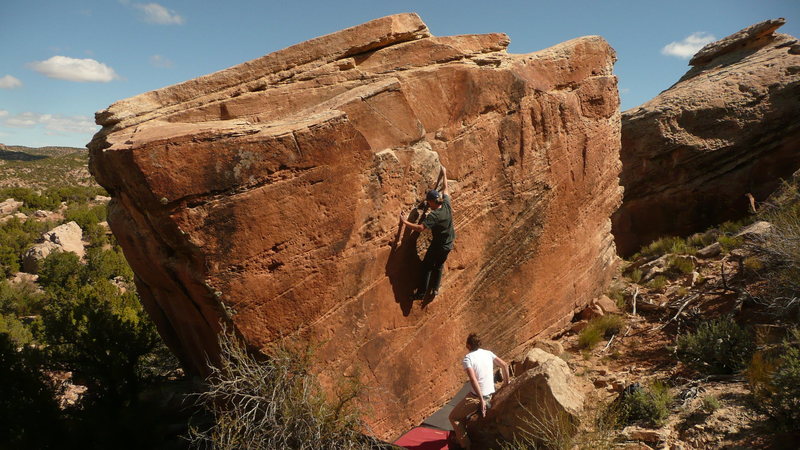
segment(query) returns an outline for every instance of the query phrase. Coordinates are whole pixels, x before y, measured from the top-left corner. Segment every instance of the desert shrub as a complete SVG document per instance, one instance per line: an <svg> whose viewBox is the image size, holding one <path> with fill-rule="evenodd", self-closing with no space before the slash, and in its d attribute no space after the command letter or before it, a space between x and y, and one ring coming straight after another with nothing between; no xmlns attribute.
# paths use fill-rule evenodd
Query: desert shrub
<svg viewBox="0 0 800 450"><path fill-rule="evenodd" d="M738 220L727 221L721 224L717 227L721 233L730 234L735 234L741 231L744 227L753 223L755 218L754 216L748 216Z"/></svg>
<svg viewBox="0 0 800 450"><path fill-rule="evenodd" d="M32 332L15 316L10 314L0 314L0 334L6 335L16 346L21 347L31 344L34 340Z"/></svg>
<svg viewBox="0 0 800 450"><path fill-rule="evenodd" d="M631 271L629 277L632 283L638 283L642 280L643 274L641 270L642 269L636 268Z"/></svg>
<svg viewBox="0 0 800 450"><path fill-rule="evenodd" d="M675 271L682 274L690 274L694 271L695 267L694 263L691 258L677 256L670 259L669 263L669 267Z"/></svg>
<svg viewBox="0 0 800 450"><path fill-rule="evenodd" d="M655 381L647 386L631 385L622 392L620 396L609 408L608 414L615 416L618 424L624 426L636 423L657 427L662 426L670 412L670 406L673 400L667 384Z"/></svg>
<svg viewBox="0 0 800 450"><path fill-rule="evenodd" d="M102 188L98 186L76 186L65 186L50 188L44 191L43 195L57 200L59 205L62 202L84 204L98 195L107 195L107 192Z"/></svg>
<svg viewBox="0 0 800 450"><path fill-rule="evenodd" d="M697 233L687 238L687 244L692 247L697 248L702 248L707 246L715 242L718 233L714 230L709 230L702 233Z"/></svg>
<svg viewBox="0 0 800 450"><path fill-rule="evenodd" d="M725 252L729 252L734 249L742 246L743 242L744 242L742 237L729 236L725 235L720 235L717 239L724 253Z"/></svg>
<svg viewBox="0 0 800 450"><path fill-rule="evenodd" d="M0 313L7 314L12 314L16 316L28 316L40 314L45 302L45 295L39 291L34 283L30 282L22 282L13 284L7 280L0 280Z"/></svg>
<svg viewBox="0 0 800 450"><path fill-rule="evenodd" d="M87 282L85 277L86 271L79 258L75 253L57 251L48 255L40 264L38 283L47 291L57 297L62 296L62 293L74 292Z"/></svg>
<svg viewBox="0 0 800 450"><path fill-rule="evenodd" d="M603 339L609 339L615 334L620 332L624 323L622 316L609 314L591 320L587 326L580 333L578 339L578 346L583 349L591 349Z"/></svg>
<svg viewBox="0 0 800 450"><path fill-rule="evenodd" d="M767 205L762 209L761 218L771 223L770 231L756 242L751 248L756 252L763 267L763 272L768 288L767 296L770 304L782 307L776 312L780 316L786 316L786 306L795 303L800 291L800 179L796 179L790 182L786 182L778 192L772 198L773 203Z"/></svg>
<svg viewBox="0 0 800 450"><path fill-rule="evenodd" d="M789 340L771 351L762 351L755 353L747 369L748 382L752 393L759 407L771 417L780 429L791 431L800 431L800 349L798 348L800 333L794 330Z"/></svg>
<svg viewBox="0 0 800 450"><path fill-rule="evenodd" d="M616 287L609 290L607 294L610 299L614 301L617 307L622 311L624 311L626 307L625 293L623 289Z"/></svg>
<svg viewBox="0 0 800 450"><path fill-rule="evenodd" d="M119 276L128 282L133 282L133 272L125 259L121 249L117 246L110 249L105 249L94 247L88 249L86 256L87 261L85 278L98 280L103 279L111 279Z"/></svg>
<svg viewBox="0 0 800 450"><path fill-rule="evenodd" d="M577 425L570 415L560 410L554 411L542 405L537 405L536 409L544 414L537 414L525 405L521 405L523 410L522 426L518 428L512 441L499 443L500 450L534 450L544 448L556 450L566 450L576 448L586 448L580 446Z"/></svg>
<svg viewBox="0 0 800 450"><path fill-rule="evenodd" d="M0 448L9 449L29 449L63 448L59 443L62 438L60 412L55 397L54 387L41 371L32 349L17 351L18 344L12 341L7 334L0 332L0 425Z"/></svg>
<svg viewBox="0 0 800 450"><path fill-rule="evenodd" d="M160 350L163 345L152 323L145 315L134 293L119 294L117 288L107 281L100 280L90 285L85 285L63 295L45 308L41 323L40 340L44 343L50 369L71 371L89 387L89 401L114 405L121 405L134 402L144 380L157 375L158 368L149 367L144 364L147 356Z"/></svg>
<svg viewBox="0 0 800 450"><path fill-rule="evenodd" d="M361 413L354 403L360 389L357 382L346 383L346 387L338 392L336 401L330 403L315 376L309 370L311 351L295 352L281 345L274 346L267 358L258 358L248 352L244 344L230 333L222 332L219 341L221 352L219 366L212 366L206 391L196 395L197 403L213 415L213 425L204 430L193 427L188 438L194 447L221 449L315 449L319 448L354 449L370 448L369 443L362 435Z"/></svg>
<svg viewBox="0 0 800 450"><path fill-rule="evenodd" d="M51 210L55 209L59 206L61 201L57 196L53 196L45 192L41 193L29 188L22 187L0 188L0 195L1 201L7 198L13 198L24 203L21 210Z"/></svg>
<svg viewBox="0 0 800 450"><path fill-rule="evenodd" d="M679 358L697 370L702 372L714 374L729 374L734 373L744 368L746 361L752 356L755 346L754 341L751 334L735 322L731 316L704 322L695 331L680 335L677 339L677 348Z"/></svg>
<svg viewBox="0 0 800 450"><path fill-rule="evenodd" d="M697 248L689 244L686 239L675 236L670 236L661 238L643 247L633 258L634 260L643 257L650 259L653 259L669 253L676 254L692 254L696 253Z"/></svg>
<svg viewBox="0 0 800 450"><path fill-rule="evenodd" d="M701 409L705 412L710 414L714 412L720 408L721 404L719 400L716 396L711 395L703 397L701 404Z"/></svg>
<svg viewBox="0 0 800 450"><path fill-rule="evenodd" d="M53 222L41 222L30 220L23 222L16 218L13 218L0 225L0 275L6 277L19 271L21 266L21 256L23 252L35 242L42 234L53 226Z"/></svg>
<svg viewBox="0 0 800 450"><path fill-rule="evenodd" d="M659 291L664 289L667 283L666 277L662 275L658 275L647 283L646 286L650 289Z"/></svg>
<svg viewBox="0 0 800 450"><path fill-rule="evenodd" d="M65 219L67 222L71 221L75 221L84 231L91 226L106 220L107 213L107 209L105 204L90 206L86 204L76 204L70 204L65 214Z"/></svg>

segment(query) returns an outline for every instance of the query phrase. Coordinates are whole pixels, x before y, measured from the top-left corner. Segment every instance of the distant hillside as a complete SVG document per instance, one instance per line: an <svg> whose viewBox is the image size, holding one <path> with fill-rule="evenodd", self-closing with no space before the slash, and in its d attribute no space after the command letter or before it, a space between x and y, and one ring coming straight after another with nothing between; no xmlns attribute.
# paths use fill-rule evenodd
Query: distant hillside
<svg viewBox="0 0 800 450"><path fill-rule="evenodd" d="M0 187L28 187L36 189L43 189L56 186L90 186L97 185L88 170L88 151L84 148L60 147L52 147L32 148L21 146L7 146L0 143Z"/></svg>

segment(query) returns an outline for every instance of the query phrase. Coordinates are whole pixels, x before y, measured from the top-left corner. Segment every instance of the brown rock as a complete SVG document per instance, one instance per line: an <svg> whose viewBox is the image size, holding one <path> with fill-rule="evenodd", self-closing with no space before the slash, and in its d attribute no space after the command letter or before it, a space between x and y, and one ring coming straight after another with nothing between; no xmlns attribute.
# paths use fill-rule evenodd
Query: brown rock
<svg viewBox="0 0 800 450"><path fill-rule="evenodd" d="M582 388L565 361L539 349L534 349L527 355L535 360L536 365L511 381L509 385L497 391L492 400L492 406L485 418L467 424L467 429L474 448L485 448L497 441L513 441L515 437L521 437L532 431L532 424L541 424L539 428L552 429L559 426L566 433L575 432L583 409L584 397Z"/></svg>
<svg viewBox="0 0 800 450"><path fill-rule="evenodd" d="M17 201L12 198L8 198L0 203L0 217L8 216L16 212L23 204L23 202Z"/></svg>
<svg viewBox="0 0 800 450"><path fill-rule="evenodd" d="M601 308L604 314L620 314L621 312L619 308L615 302L605 295L601 295L601 296L595 299L593 303Z"/></svg>
<svg viewBox="0 0 800 450"><path fill-rule="evenodd" d="M225 321L257 350L282 337L322 343L315 368L326 387L358 369L370 390L371 428L385 438L423 419L464 383L459 365L466 335L475 330L492 350L510 360L530 342L605 290L617 262L608 218L620 201L616 78L611 73L615 53L600 37L583 37L529 55L511 55L504 51L509 39L504 34L432 37L416 15L402 13L318 38L225 70L115 103L96 117L103 128L91 142L90 167L99 182L112 194L108 221L134 270L139 294L165 340L191 371L205 373L207 354L214 358L220 319ZM397 211L411 207L435 181L441 162L449 169L458 238L447 263L441 294L424 310L408 300L420 271L414 233L405 232L397 246Z"/></svg>
<svg viewBox="0 0 800 450"><path fill-rule="evenodd" d="M800 166L800 71L791 69L800 65L800 56L790 50L798 41L792 36L773 32L784 22L780 19L759 24L708 46L699 52L693 60L694 67L674 85L647 103L624 112L622 120L622 183L625 188L624 202L613 218L613 230L620 255L631 255L642 245L665 235L687 235L716 223L746 215L750 208L748 193L761 202Z"/></svg>
<svg viewBox="0 0 800 450"><path fill-rule="evenodd" d="M542 350L556 356L563 354L564 350L563 346L560 342L551 340L542 340L538 341L534 344L534 348Z"/></svg>
<svg viewBox="0 0 800 450"><path fill-rule="evenodd" d="M604 316L604 312L602 308L598 305L594 304L591 304L586 307L578 314L578 318L582 321L590 321L595 318Z"/></svg>
<svg viewBox="0 0 800 450"><path fill-rule="evenodd" d="M721 244L719 242L715 242L697 251L696 255L701 258L709 258L714 257L720 254L722 250Z"/></svg>
<svg viewBox="0 0 800 450"><path fill-rule="evenodd" d="M23 256L23 268L25 272L32 273L37 273L39 269L39 263L43 260L51 253L55 251L74 252L79 258L83 258L85 251L82 240L82 231L80 227L76 222L72 221L54 228L42 236L40 243L36 244L27 250Z"/></svg>
<svg viewBox="0 0 800 450"><path fill-rule="evenodd" d="M583 319L573 323L568 330L572 333L578 333L584 329L588 326L589 320L588 320Z"/></svg>

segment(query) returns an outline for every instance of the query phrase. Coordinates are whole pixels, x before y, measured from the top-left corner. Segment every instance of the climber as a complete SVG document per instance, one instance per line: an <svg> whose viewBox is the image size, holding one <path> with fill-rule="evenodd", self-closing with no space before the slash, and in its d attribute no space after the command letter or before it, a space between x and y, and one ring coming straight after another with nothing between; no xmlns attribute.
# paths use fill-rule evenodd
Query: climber
<svg viewBox="0 0 800 450"><path fill-rule="evenodd" d="M465 423L469 417L477 412L481 417L485 416L487 410L490 406L490 401L495 390L494 381L494 365L497 364L501 368L503 379L503 386L507 385L510 381L508 364L490 351L480 348L481 342L479 338L475 333L471 333L466 340L466 346L469 352L462 361L462 365L470 381L471 390L451 411L449 418L459 445L466 449L470 449L470 442L466 432Z"/></svg>
<svg viewBox="0 0 800 450"><path fill-rule="evenodd" d="M428 191L426 195L426 202L430 211L420 224L412 223L405 219L405 212L400 212L400 222L411 229L420 232L427 228L431 230L432 236L431 242L422 261L422 274L420 285L412 295L415 300L423 299L426 295L430 294L431 298L438 294L443 268L445 262L454 245L455 233L452 218L452 210L449 197L446 171L445 167L441 165L437 186L441 180L442 188L441 192L435 189Z"/></svg>

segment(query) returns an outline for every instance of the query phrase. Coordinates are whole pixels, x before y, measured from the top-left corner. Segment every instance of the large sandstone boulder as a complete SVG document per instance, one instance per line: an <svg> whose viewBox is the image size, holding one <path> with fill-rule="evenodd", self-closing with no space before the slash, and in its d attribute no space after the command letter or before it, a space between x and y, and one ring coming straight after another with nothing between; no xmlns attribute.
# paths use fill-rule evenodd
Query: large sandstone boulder
<svg viewBox="0 0 800 450"><path fill-rule="evenodd" d="M780 184L781 178L788 178L800 165L800 42L791 36L774 32L785 20L778 19L759 23L705 47L689 62L693 67L674 85L649 102L624 112L622 118L622 183L625 188L624 203L614 217L614 233L620 255L631 254L644 244L664 235L686 235L723 221L746 215L749 209L747 193L762 201Z"/></svg>
<svg viewBox="0 0 800 450"><path fill-rule="evenodd" d="M221 320L237 331L254 350L284 337L319 344L314 368L325 386L333 386L342 376L359 373L367 387L371 427L381 437L391 437L440 408L464 382L460 366L466 334L475 330L498 353L510 358L548 329L568 322L573 312L604 291L616 261L609 216L622 199L618 182L619 114L613 50L600 37L583 37L528 55L508 55L505 34L433 37L416 14L401 14L376 20L284 49L229 69L115 103L96 115L102 129L90 143L90 170L110 194L109 223L134 270L141 298L164 338L190 371L206 373L207 354L214 361ZM452 181L457 243L447 262L441 294L425 308L408 300L420 274L414 233L398 237L398 212L414 205L433 184L443 162Z"/></svg>
<svg viewBox="0 0 800 450"><path fill-rule="evenodd" d="M523 373L512 380L509 385L497 391L492 400L492 406L485 418L468 422L467 429L474 448L491 448L495 442L509 442L527 437L541 437L548 431L557 430L561 433L567 434L576 432L583 409L585 397L583 388L564 360L538 348L534 348L527 353L522 364Z"/></svg>
<svg viewBox="0 0 800 450"><path fill-rule="evenodd" d="M38 273L40 262L50 254L55 251L72 252L76 254L81 258L86 254L82 240L82 230L76 222L72 221L61 225L43 234L41 238L41 242L36 244L27 250L23 256L23 270L28 273Z"/></svg>

